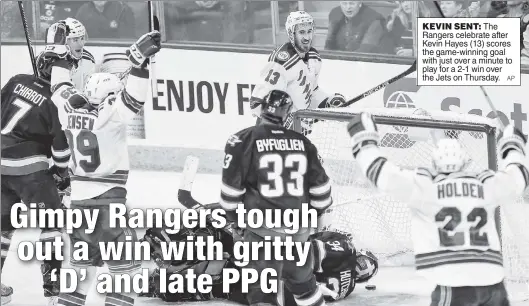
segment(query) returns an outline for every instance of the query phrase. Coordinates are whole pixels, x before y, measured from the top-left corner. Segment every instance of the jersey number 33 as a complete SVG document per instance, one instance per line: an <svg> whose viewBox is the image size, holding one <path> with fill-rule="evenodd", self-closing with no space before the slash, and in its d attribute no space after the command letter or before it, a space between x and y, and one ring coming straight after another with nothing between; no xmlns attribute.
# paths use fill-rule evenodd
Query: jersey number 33
<svg viewBox="0 0 529 306"><path fill-rule="evenodd" d="M287 195L290 196L300 197L304 196L304 177L307 171L307 157L303 154L290 153L284 156L278 153L263 154L259 159L259 170L260 172L264 171L268 182L259 184L260 194L268 198L275 198Z"/></svg>

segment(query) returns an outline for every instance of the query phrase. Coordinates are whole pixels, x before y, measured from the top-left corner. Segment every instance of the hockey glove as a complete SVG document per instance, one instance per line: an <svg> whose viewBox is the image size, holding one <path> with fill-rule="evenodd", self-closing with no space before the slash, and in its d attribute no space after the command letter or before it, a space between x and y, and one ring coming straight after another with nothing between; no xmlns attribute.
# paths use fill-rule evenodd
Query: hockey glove
<svg viewBox="0 0 529 306"><path fill-rule="evenodd" d="M161 36L160 32L156 31L152 31L141 36L126 52L126 54L133 67L138 68L144 68L148 62L148 58L156 54L161 48Z"/></svg>
<svg viewBox="0 0 529 306"><path fill-rule="evenodd" d="M507 157L509 151L514 150L518 151L525 156L525 147L527 143L527 139L525 135L518 129L511 124L506 126L504 130L500 133L497 143L498 152L503 160Z"/></svg>
<svg viewBox="0 0 529 306"><path fill-rule="evenodd" d="M60 21L53 24L46 29L45 38L45 43L46 45L44 51L45 55L49 57L55 57L61 59L65 59L71 54L70 49L68 45L66 45L66 39L70 31L64 21Z"/></svg>
<svg viewBox="0 0 529 306"><path fill-rule="evenodd" d="M342 107L346 102L345 98L342 94L338 93L335 93L334 95L327 98L322 102L324 102L323 108L335 108Z"/></svg>
<svg viewBox="0 0 529 306"><path fill-rule="evenodd" d="M61 192L66 190L70 185L70 177L68 172L68 168L59 167L55 165L53 165L49 170L51 174L52 174L56 184L57 188Z"/></svg>
<svg viewBox="0 0 529 306"><path fill-rule="evenodd" d="M362 112L353 118L347 126L348 132L351 138L352 151L355 158L360 150L365 147L372 146L378 146L380 141L380 137L375 123L369 113Z"/></svg>
<svg viewBox="0 0 529 306"><path fill-rule="evenodd" d="M166 242L167 244L171 242L171 240L167 233L163 229L157 228L151 228L146 231L143 240L148 242L150 244L151 254L152 257L157 266L161 268L166 268L171 265L171 260L164 260L161 248L161 243Z"/></svg>

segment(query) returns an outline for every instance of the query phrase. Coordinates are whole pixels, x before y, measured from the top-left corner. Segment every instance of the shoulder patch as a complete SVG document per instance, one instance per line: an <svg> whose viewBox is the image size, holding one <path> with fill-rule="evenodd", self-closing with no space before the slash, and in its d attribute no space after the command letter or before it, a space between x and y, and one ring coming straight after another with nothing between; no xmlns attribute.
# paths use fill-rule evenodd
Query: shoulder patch
<svg viewBox="0 0 529 306"><path fill-rule="evenodd" d="M276 57L277 57L278 60L285 61L289 59L290 57L289 53L285 51L282 51L278 52Z"/></svg>
<svg viewBox="0 0 529 306"><path fill-rule="evenodd" d="M234 134L235 135L232 135L228 138L227 143L228 144L232 147L235 147L237 144L242 142L238 135Z"/></svg>

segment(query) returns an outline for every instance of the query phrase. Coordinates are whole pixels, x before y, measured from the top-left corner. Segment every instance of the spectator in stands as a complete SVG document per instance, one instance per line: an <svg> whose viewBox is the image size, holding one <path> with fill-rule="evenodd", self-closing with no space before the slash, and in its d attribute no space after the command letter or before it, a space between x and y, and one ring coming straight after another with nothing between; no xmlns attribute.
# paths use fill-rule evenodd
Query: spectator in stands
<svg viewBox="0 0 529 306"><path fill-rule="evenodd" d="M481 17L482 15L481 5L481 1L471 1L467 9L471 17L475 18L476 17Z"/></svg>
<svg viewBox="0 0 529 306"><path fill-rule="evenodd" d="M91 1L81 6L74 19L77 19L85 25L89 37L93 38L120 39L129 39L134 38L137 36L135 32L135 17L133 11L125 2L119 1Z"/></svg>
<svg viewBox="0 0 529 306"><path fill-rule="evenodd" d="M520 24L521 28L520 32L521 62L522 65L529 65L529 0L514 0L510 1L506 1L502 14L496 16L502 18L500 17L520 18Z"/></svg>
<svg viewBox="0 0 529 306"><path fill-rule="evenodd" d="M329 27L325 45L325 49L330 50L349 51L362 52L366 53L371 52L377 53L379 50L378 46L385 32L384 17L373 9L359 1L340 1L340 6L332 9L329 15Z"/></svg>
<svg viewBox="0 0 529 306"><path fill-rule="evenodd" d="M387 31L382 39L381 45L381 49L385 53L411 57L413 54L413 18L418 17L430 17L429 9L425 6L423 2L411 1L397 1L398 7L387 17L386 28Z"/></svg>
<svg viewBox="0 0 529 306"><path fill-rule="evenodd" d="M39 3L39 9L40 31L43 36L46 30L46 29L54 23L65 19L70 17L74 18L80 7L85 3L80 1L43 1Z"/></svg>
<svg viewBox="0 0 529 306"><path fill-rule="evenodd" d="M246 1L182 1L168 1L164 2L165 8L165 16L167 28L167 40L186 41L219 42L248 43L253 41L252 19L252 11L251 7L247 5Z"/></svg>
<svg viewBox="0 0 529 306"><path fill-rule="evenodd" d="M471 17L466 5L466 1L441 1L440 6L445 18L460 18Z"/></svg>
<svg viewBox="0 0 529 306"><path fill-rule="evenodd" d="M17 1L3 1L0 3L1 11L1 24L0 28L1 38L3 40L11 38L24 38L24 33ZM28 18L28 23L32 22L32 18ZM28 3L24 3L25 7Z"/></svg>

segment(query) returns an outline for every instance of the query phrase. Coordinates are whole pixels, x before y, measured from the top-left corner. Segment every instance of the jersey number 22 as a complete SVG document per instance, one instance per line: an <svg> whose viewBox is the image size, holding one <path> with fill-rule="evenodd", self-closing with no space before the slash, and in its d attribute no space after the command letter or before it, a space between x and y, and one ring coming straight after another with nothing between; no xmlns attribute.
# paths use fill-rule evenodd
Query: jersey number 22
<svg viewBox="0 0 529 306"><path fill-rule="evenodd" d="M287 154L284 159L279 153L264 154L259 160L259 169L262 170L269 169L266 173L269 184L261 184L259 188L261 195L270 198L280 197L285 195L285 190L288 195L293 196L300 197L304 195L304 176L307 170L307 159L305 155L301 154ZM284 178L284 176L289 174L286 184Z"/></svg>
<svg viewBox="0 0 529 306"><path fill-rule="evenodd" d="M450 219L444 226L438 229L441 245L445 247L458 246L465 245L465 233L462 231L458 231L457 228L462 221L462 214L460 210L455 207L443 207L435 216L435 220L438 222L444 222L448 216ZM488 236L486 232L480 233L480 232L487 222L487 211L481 207L475 207L466 217L466 221L472 223L480 220L476 224L469 229L469 242L471 246L488 246L489 244Z"/></svg>

